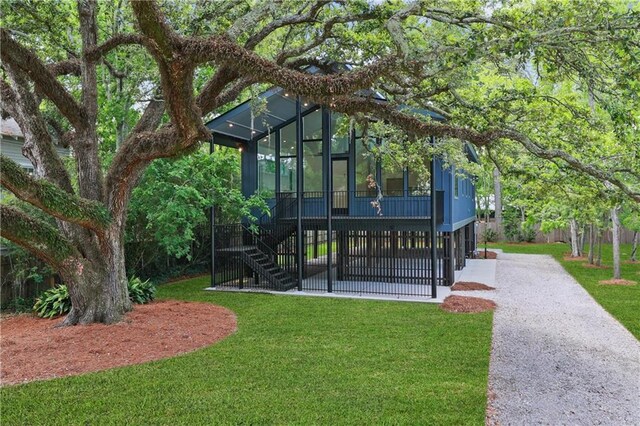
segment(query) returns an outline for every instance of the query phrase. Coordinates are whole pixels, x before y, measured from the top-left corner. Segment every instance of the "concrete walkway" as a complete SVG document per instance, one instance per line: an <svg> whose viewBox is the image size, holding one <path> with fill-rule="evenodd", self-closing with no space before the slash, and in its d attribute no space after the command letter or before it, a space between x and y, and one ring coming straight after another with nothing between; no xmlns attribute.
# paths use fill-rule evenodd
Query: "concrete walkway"
<svg viewBox="0 0 640 426"><path fill-rule="evenodd" d="M512 425L640 425L640 343L621 325L593 300L583 288L550 256L507 254L500 253L497 262L496 283L485 283L498 288L492 292L459 292L459 294L494 299L498 305L495 315L489 384L491 397L489 424Z"/></svg>

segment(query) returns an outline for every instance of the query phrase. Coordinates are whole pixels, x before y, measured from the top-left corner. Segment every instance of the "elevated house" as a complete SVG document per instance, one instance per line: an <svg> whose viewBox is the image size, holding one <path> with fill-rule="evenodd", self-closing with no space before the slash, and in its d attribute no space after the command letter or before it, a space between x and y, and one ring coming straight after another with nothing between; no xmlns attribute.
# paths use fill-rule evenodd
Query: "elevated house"
<svg viewBox="0 0 640 426"><path fill-rule="evenodd" d="M471 176L444 166L440 159L431 160L431 179L425 182L411 170L394 170L384 167L370 152L371 147L386 143L382 138L368 137L365 141L359 129L349 129L348 119L342 115L298 97L280 88L273 88L260 95L260 113L256 113L248 101L206 123L213 135L212 146L219 145L241 149L242 189L246 197L260 191L267 199L271 212L259 215L258 221L235 224L216 224L213 241L212 286L312 292L325 292L436 297L438 285L452 285L456 271L465 267L465 259L475 251L475 194L474 181ZM473 161L479 161L472 146L466 146L467 154ZM422 111L438 121L444 118L429 111ZM373 94L383 103L382 96Z"/></svg>

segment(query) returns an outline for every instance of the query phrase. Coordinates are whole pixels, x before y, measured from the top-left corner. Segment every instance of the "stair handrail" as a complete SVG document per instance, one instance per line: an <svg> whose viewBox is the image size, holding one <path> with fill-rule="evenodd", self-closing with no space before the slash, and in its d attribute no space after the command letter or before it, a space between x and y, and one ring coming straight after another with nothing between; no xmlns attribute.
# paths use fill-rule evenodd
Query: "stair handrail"
<svg viewBox="0 0 640 426"><path fill-rule="evenodd" d="M277 259L278 254L256 234L255 230L243 224L240 224L243 230L250 234L256 246L259 246L261 251L266 252L264 253L271 256L275 259ZM264 229L261 226L260 229Z"/></svg>
<svg viewBox="0 0 640 426"><path fill-rule="evenodd" d="M258 223L263 224L270 223L274 220L276 220L283 215L279 212L287 211L295 202L297 198L293 197L294 193L282 192L281 193L277 193L276 202L272 208L258 219Z"/></svg>

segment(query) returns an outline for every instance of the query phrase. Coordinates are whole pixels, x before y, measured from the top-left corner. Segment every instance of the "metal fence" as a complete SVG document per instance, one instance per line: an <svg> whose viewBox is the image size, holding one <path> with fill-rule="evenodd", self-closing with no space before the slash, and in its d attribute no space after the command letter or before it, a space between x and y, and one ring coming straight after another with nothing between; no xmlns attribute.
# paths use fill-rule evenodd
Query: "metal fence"
<svg viewBox="0 0 640 426"><path fill-rule="evenodd" d="M402 222L402 218L390 221L367 217L361 218L337 215L330 219L319 206L316 214L312 203L305 205L307 215L302 218L302 256L297 255L297 201L294 194L278 194L274 208L252 224L215 225L215 285L222 287L277 290L284 291L295 289L310 292L335 292L340 293L427 297L432 296L431 277L435 274L438 285L451 285L454 280L454 269L461 269L465 262L465 256L473 248L473 224L453 233L438 233L436 247L431 247L428 217L412 217L412 222ZM435 265L431 259L432 249L437 253ZM316 198L322 201L322 197L308 197L304 201ZM409 207L403 211L413 211L415 207Z"/></svg>

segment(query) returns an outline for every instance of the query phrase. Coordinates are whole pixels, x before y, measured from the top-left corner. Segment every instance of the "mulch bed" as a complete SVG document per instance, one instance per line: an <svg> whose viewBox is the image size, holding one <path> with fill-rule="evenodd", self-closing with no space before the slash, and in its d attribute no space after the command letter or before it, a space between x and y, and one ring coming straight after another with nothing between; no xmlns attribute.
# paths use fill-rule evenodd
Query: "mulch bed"
<svg viewBox="0 0 640 426"><path fill-rule="evenodd" d="M80 374L161 359L192 351L209 345L232 334L237 328L236 315L228 309L210 304L174 301L162 301L143 305L136 305L133 311L127 314L124 321L112 325L96 324L67 327L56 327L62 319L44 320L31 315L20 315L4 318L0 322L0 384L5 385Z"/></svg>
<svg viewBox="0 0 640 426"><path fill-rule="evenodd" d="M564 261L588 261L588 258L584 256L579 256L573 257L569 254L565 254L563 258Z"/></svg>
<svg viewBox="0 0 640 426"><path fill-rule="evenodd" d="M610 267L609 266L601 265L599 266L595 264L585 263L581 265L586 268L599 269L610 269Z"/></svg>
<svg viewBox="0 0 640 426"><path fill-rule="evenodd" d="M478 258L481 259L496 259L497 257L497 253L492 251L487 251L486 256L485 258L485 252L484 250L480 250L478 253Z"/></svg>
<svg viewBox="0 0 640 426"><path fill-rule="evenodd" d="M478 282L468 282L463 281L459 282L456 282L451 288L452 291L471 291L478 290L482 291L491 290L495 290L495 288Z"/></svg>
<svg viewBox="0 0 640 426"><path fill-rule="evenodd" d="M637 284L637 283L638 282L629 280L621 279L610 279L612 280L607 280L599 281L599 284L604 285L614 285L629 286Z"/></svg>
<svg viewBox="0 0 640 426"><path fill-rule="evenodd" d="M476 313L495 310L496 306L495 302L486 299L471 297L453 295L447 297L440 306L442 310L449 312L460 313Z"/></svg>

